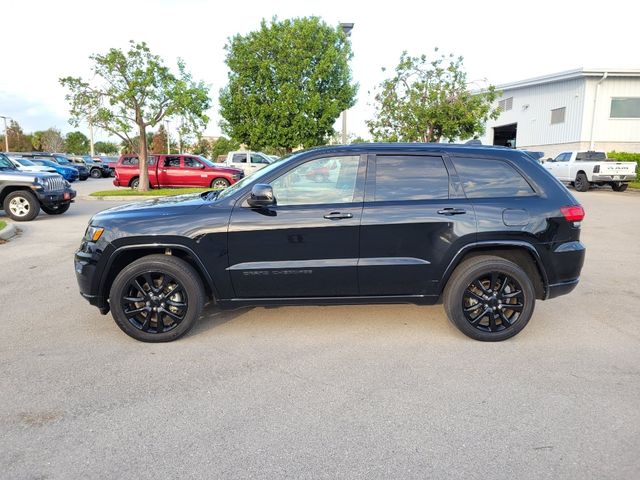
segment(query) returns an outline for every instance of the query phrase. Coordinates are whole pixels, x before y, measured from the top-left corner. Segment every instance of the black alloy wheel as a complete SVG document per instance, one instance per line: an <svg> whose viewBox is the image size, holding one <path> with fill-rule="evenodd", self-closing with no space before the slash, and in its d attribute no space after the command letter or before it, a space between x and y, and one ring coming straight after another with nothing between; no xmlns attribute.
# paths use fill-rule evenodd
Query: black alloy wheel
<svg viewBox="0 0 640 480"><path fill-rule="evenodd" d="M498 332L510 328L517 322L524 307L524 296L521 285L512 277L504 273L494 271L478 277L468 285L462 297L462 306L464 314L469 324L480 331L489 332Z"/></svg>
<svg viewBox="0 0 640 480"><path fill-rule="evenodd" d="M119 327L130 336L138 340L148 342L165 342L175 340L189 331L196 323L202 311L205 299L204 289L199 275L190 264L179 258L169 255L154 254L136 260L123 269L115 279L110 291L109 301L113 317Z"/></svg>
<svg viewBox="0 0 640 480"><path fill-rule="evenodd" d="M167 332L175 328L183 321L188 310L188 297L184 288L173 276L163 272L148 272L131 278L125 289L125 294L121 299L121 305L129 323L139 330L150 333L162 333Z"/></svg>

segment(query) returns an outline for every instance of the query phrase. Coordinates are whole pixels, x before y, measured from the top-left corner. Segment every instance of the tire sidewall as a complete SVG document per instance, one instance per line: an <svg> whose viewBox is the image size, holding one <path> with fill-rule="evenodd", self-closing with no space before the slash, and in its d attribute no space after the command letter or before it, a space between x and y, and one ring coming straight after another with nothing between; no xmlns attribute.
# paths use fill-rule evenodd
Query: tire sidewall
<svg viewBox="0 0 640 480"><path fill-rule="evenodd" d="M145 342L169 342L177 339L186 334L196 323L201 314L204 303L204 290L199 276L191 266L182 260L166 255L152 255L138 260L125 267L116 277L112 285L109 296L110 309L113 317L118 327L131 337L137 340ZM158 334L144 332L132 326L124 313L120 300L131 277L150 272L166 272L178 280L185 289L188 301L188 309L184 319L177 327L168 332Z"/></svg>
<svg viewBox="0 0 640 480"><path fill-rule="evenodd" d="M444 299L445 310L451 322L463 333L471 338L482 341L503 341L516 335L526 327L533 313L535 306L535 290L530 279L524 270L514 263L502 258L482 256L473 258L464 262L456 269L447 286ZM493 271L503 273L513 277L521 286L524 296L524 307L516 323L503 331L495 332L484 332L473 327L466 318L463 311L462 300L463 293L471 282L480 276Z"/></svg>
<svg viewBox="0 0 640 480"><path fill-rule="evenodd" d="M226 179L222 178L215 178L211 183L210 189L211 188L221 188L217 186L214 184L217 182L224 182L224 187L222 188L227 188L230 184Z"/></svg>

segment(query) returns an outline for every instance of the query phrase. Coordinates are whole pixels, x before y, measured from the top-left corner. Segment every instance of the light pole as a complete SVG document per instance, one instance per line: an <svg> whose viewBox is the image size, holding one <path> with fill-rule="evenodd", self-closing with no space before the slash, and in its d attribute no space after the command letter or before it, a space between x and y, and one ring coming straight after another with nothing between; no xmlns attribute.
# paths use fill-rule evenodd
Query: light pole
<svg viewBox="0 0 640 480"><path fill-rule="evenodd" d="M167 154L170 154L170 146L169 127L169 122L168 120L164 120L164 121L166 128L167 146Z"/></svg>
<svg viewBox="0 0 640 480"><path fill-rule="evenodd" d="M4 116L0 116L4 121L5 144L5 152L9 152L8 132L7 125L7 119L12 120L12 118L10 117Z"/></svg>
<svg viewBox="0 0 640 480"><path fill-rule="evenodd" d="M341 137L342 144L347 144L347 110L342 111L342 130L341 134L342 138ZM350 37L352 30L354 26L354 23L340 23L340 28L341 26L343 32L347 38Z"/></svg>

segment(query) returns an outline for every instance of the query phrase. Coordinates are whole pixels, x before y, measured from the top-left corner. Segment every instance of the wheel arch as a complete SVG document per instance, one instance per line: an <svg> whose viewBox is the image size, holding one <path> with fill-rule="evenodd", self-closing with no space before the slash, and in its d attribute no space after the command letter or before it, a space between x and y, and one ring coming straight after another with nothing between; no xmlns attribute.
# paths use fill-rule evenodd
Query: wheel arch
<svg viewBox="0 0 640 480"><path fill-rule="evenodd" d="M453 272L463 261L474 256L487 255L497 256L513 262L522 267L533 283L537 299L547 299L549 280L541 258L534 246L526 242L503 241L505 242L479 242L467 245L458 251L448 265L443 275L439 293L441 299Z"/></svg>
<svg viewBox="0 0 640 480"><path fill-rule="evenodd" d="M98 289L98 296L105 299L105 303L114 280L120 271L132 262L149 255L156 254L172 255L183 260L194 268L201 279L206 295L211 299L219 298L218 293L213 280L198 255L189 246L173 243L155 243L151 244L142 244L122 246L116 249L110 256L104 268L100 281Z"/></svg>
<svg viewBox="0 0 640 480"><path fill-rule="evenodd" d="M12 193L16 191L27 191L33 194L37 200L37 195L33 192L31 188L25 185L13 185L3 188L0 192L0 209L4 201L7 196Z"/></svg>

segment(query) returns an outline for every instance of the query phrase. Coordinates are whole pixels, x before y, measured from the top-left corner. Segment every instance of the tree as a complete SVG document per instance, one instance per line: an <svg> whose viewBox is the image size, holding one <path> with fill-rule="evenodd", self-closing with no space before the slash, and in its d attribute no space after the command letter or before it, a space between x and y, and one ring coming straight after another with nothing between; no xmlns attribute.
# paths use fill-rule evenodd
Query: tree
<svg viewBox="0 0 640 480"><path fill-rule="evenodd" d="M228 85L220 91L220 112L223 119L221 125L225 133L254 149L266 147L280 148L289 151L298 146L312 146L322 144L333 132L333 126L340 113L354 105L357 85L351 83L351 74L348 62L352 56L350 44L340 28L329 26L317 17L278 21L274 18L269 25L263 19L260 29L245 35L235 35L225 47L227 53L226 62L229 68Z"/></svg>
<svg viewBox="0 0 640 480"><path fill-rule="evenodd" d="M120 151L125 154L139 154L140 136L133 136L130 140L126 141L122 141L120 147ZM153 132L146 132L146 144L151 146L153 139Z"/></svg>
<svg viewBox="0 0 640 480"><path fill-rule="evenodd" d="M195 82L186 70L184 61L177 59L178 74L172 73L159 56L152 54L145 42L135 44L132 40L128 51L112 48L105 55L97 54L91 56L93 73L91 82L75 77L60 78L60 83L70 91L65 98L70 104L71 124L77 126L82 119L120 138L139 154L140 178L139 191L148 191L147 152L147 127L154 127L166 117L178 116L195 130L204 128L209 120L205 113L211 103L208 94L209 88L202 82Z"/></svg>
<svg viewBox="0 0 640 480"><path fill-rule="evenodd" d="M220 156L227 155L228 152L240 149L240 142L224 137L220 137L213 145L211 151L211 160L216 161Z"/></svg>
<svg viewBox="0 0 640 480"><path fill-rule="evenodd" d="M66 151L70 153L78 154L79 155L88 153L90 149L89 139L80 131L74 131L67 134L65 138Z"/></svg>
<svg viewBox="0 0 640 480"><path fill-rule="evenodd" d="M168 137L167 132L163 124L160 125L156 133L153 135L151 145L151 152L158 154L163 153L167 153L167 145Z"/></svg>
<svg viewBox="0 0 640 480"><path fill-rule="evenodd" d="M205 138L201 136L192 146L191 149L192 153L205 156L206 157L210 156L212 150L212 146L210 141Z"/></svg>
<svg viewBox="0 0 640 480"><path fill-rule="evenodd" d="M403 51L393 76L380 84L375 99L376 117L366 123L375 141L408 141L437 142L444 138L450 141L457 139L463 140L484 133L484 125L489 118L495 119L499 114L498 109L492 109L492 105L498 94L494 86L490 85L481 92L472 92L468 89L467 76L463 68L463 57L439 55L435 60L429 61L425 55L414 58Z"/></svg>
<svg viewBox="0 0 640 480"><path fill-rule="evenodd" d="M24 152L33 150L33 146L31 142L31 138L23 133L21 126L15 120L11 120L7 128L6 134L8 138L9 148L10 151L20 152Z"/></svg>
<svg viewBox="0 0 640 480"><path fill-rule="evenodd" d="M94 143L94 151L98 153L107 154L115 154L119 153L119 148L116 144L112 142L99 141Z"/></svg>
<svg viewBox="0 0 640 480"><path fill-rule="evenodd" d="M50 128L44 131L43 131L40 139L41 145L43 151L52 152L60 152L64 151L65 143L61 133L59 129L54 128Z"/></svg>

